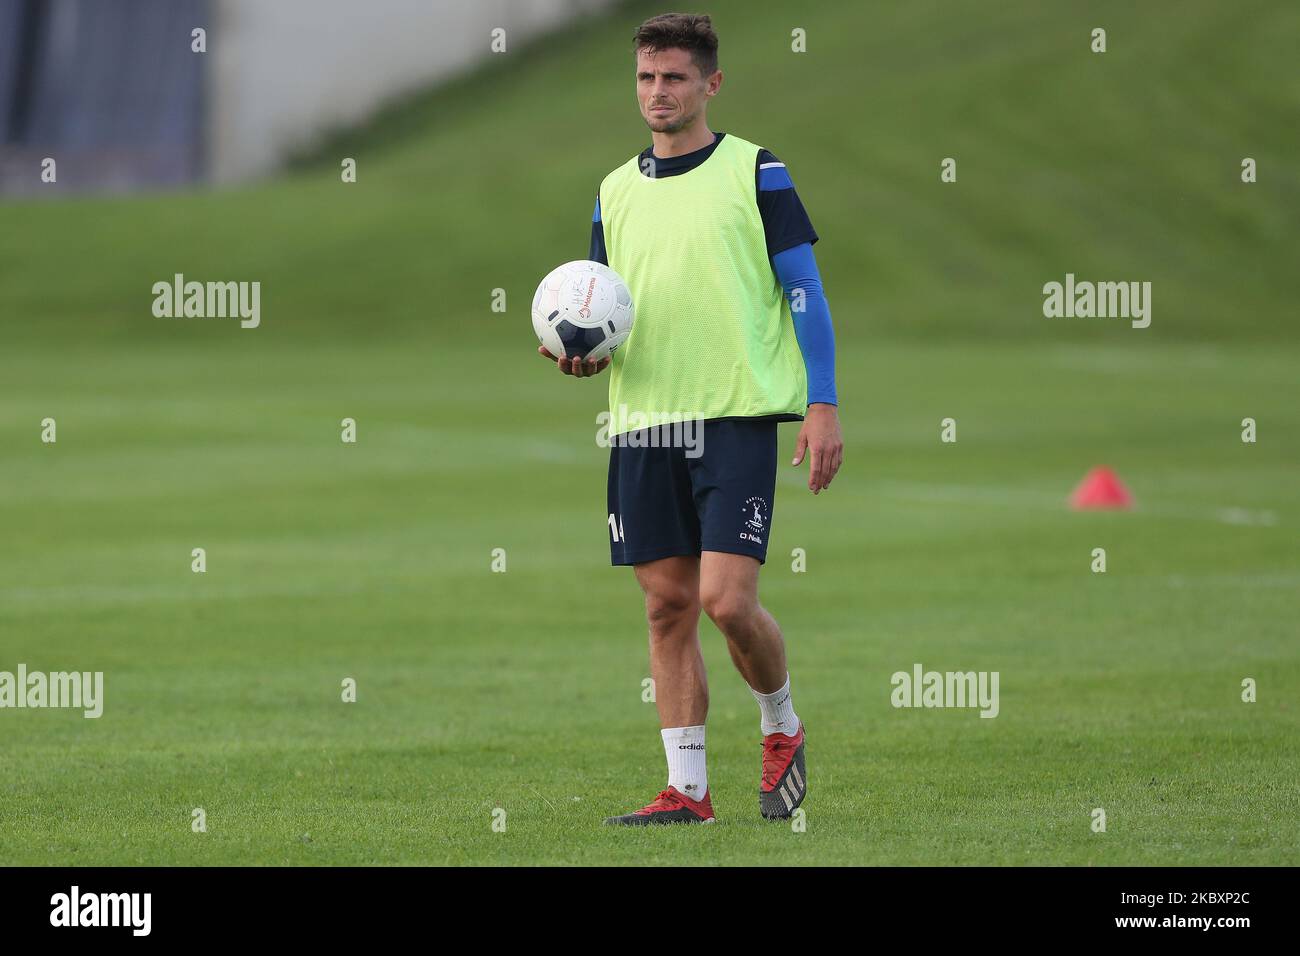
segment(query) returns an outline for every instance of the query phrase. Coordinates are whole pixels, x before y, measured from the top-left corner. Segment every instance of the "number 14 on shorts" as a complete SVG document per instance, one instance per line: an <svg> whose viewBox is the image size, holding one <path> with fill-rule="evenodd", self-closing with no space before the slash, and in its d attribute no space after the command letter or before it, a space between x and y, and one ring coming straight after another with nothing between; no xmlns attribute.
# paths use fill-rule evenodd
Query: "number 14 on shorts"
<svg viewBox="0 0 1300 956"><path fill-rule="evenodd" d="M621 516L611 513L607 516L613 543L617 543L621 541L625 541Z"/></svg>

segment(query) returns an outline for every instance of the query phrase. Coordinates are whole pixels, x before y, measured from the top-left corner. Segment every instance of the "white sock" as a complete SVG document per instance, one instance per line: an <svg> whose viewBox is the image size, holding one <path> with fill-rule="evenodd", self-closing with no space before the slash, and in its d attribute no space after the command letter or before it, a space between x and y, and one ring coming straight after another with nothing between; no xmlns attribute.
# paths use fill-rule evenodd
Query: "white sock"
<svg viewBox="0 0 1300 956"><path fill-rule="evenodd" d="M800 722L793 708L789 674L785 683L779 690L769 694L763 694L750 687L751 692L759 704L761 713L761 731L764 736L777 732L781 732L792 737L798 733Z"/></svg>
<svg viewBox="0 0 1300 956"><path fill-rule="evenodd" d="M687 727L661 729L669 771L669 785L693 800L702 800L707 792L705 737L705 726L700 725Z"/></svg>

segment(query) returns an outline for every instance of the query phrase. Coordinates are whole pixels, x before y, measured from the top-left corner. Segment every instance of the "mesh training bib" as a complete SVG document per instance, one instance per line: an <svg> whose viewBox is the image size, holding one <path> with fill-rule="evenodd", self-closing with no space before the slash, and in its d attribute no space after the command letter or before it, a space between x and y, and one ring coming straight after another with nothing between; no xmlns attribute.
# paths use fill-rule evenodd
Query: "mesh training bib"
<svg viewBox="0 0 1300 956"><path fill-rule="evenodd" d="M755 166L759 147L728 133L700 166L679 175L654 180L641 173L637 156L608 175L600 186L600 207L609 265L627 281L636 310L632 333L611 361L609 390L611 436L667 421L667 416L709 418L804 414L806 397L806 378L789 307L767 255L764 229L755 194Z"/></svg>

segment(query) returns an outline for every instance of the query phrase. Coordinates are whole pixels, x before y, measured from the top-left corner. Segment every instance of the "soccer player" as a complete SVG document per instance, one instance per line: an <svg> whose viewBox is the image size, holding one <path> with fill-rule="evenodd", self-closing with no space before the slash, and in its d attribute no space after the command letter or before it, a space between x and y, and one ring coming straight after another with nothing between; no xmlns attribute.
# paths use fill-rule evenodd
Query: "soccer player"
<svg viewBox="0 0 1300 956"><path fill-rule="evenodd" d="M842 463L842 442L837 415L832 324L812 250L817 237L783 162L754 143L708 128L705 109L722 85L717 38L708 15L665 14L643 22L634 36L637 98L653 144L604 178L596 200L589 258L607 264L627 280L636 311L632 333L613 357L594 362L540 353L567 375L583 378L610 368L611 450L607 485L612 564L632 566L645 598L652 674L668 767L668 786L643 808L605 821L614 824L708 823L714 818L706 771L705 728L709 695L697 631L701 608L724 634L732 660L759 704L763 739L758 802L762 817L787 819L806 796L805 731L793 707L783 636L756 593L773 518L778 422L802 420L792 464L810 458L808 488L815 494L828 487ZM686 443L682 426L638 426L639 421L670 421L669 416L698 421L700 432Z"/></svg>

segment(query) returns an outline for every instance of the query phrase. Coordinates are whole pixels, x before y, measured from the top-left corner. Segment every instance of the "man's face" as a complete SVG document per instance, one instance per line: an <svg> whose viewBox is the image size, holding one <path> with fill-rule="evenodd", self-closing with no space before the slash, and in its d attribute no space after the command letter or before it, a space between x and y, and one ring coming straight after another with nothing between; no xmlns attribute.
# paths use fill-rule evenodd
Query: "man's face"
<svg viewBox="0 0 1300 956"><path fill-rule="evenodd" d="M721 70L708 77L703 77L687 50L671 48L651 53L643 50L637 52L637 87L640 110L649 128L656 132L676 132L690 125L703 114L709 98L720 86L722 77Z"/></svg>

